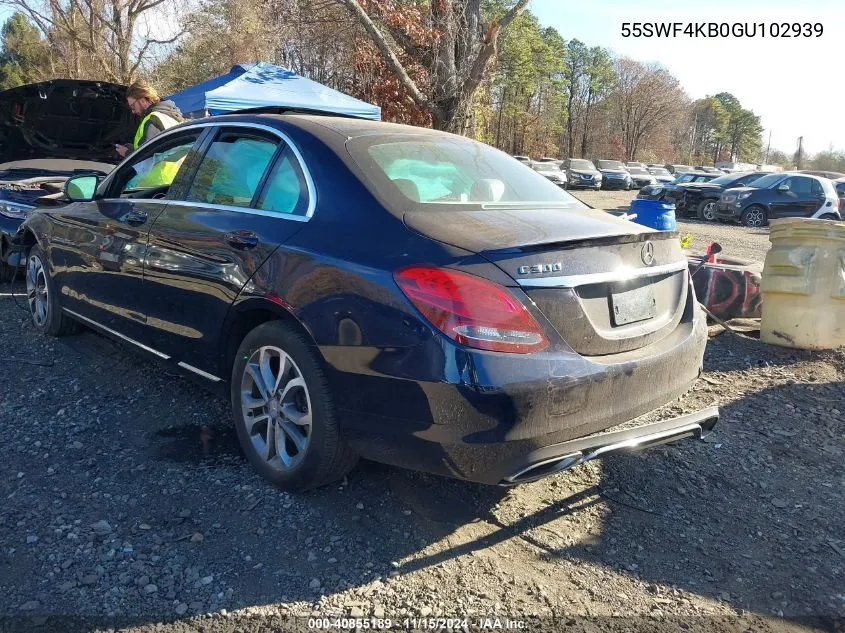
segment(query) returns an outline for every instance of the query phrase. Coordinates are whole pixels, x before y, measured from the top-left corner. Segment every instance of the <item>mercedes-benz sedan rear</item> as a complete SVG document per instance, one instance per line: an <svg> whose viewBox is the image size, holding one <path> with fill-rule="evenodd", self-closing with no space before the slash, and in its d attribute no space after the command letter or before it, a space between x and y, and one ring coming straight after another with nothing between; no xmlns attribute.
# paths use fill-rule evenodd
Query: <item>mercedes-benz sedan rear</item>
<svg viewBox="0 0 845 633"><path fill-rule="evenodd" d="M503 153L466 138L418 128L324 116L239 115L191 122L164 132L103 179L75 178L67 186L77 204L29 217L17 241L27 252L27 284L33 323L48 334L63 334L79 322L120 340L230 397L237 432L246 455L264 477L287 490L305 490L343 476L359 457L490 484L513 484L550 474L600 456L708 433L719 417L716 408L647 425L631 420L685 393L699 374L707 336L704 318L691 287L686 260L675 235L652 230L586 207L540 174ZM177 173L173 181L161 182L163 173Z"/></svg>

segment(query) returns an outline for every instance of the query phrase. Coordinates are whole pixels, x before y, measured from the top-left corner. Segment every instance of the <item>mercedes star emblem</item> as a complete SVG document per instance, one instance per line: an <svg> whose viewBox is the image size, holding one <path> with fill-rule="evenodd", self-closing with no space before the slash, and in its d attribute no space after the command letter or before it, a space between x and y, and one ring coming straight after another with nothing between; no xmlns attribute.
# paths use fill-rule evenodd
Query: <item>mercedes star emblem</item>
<svg viewBox="0 0 845 633"><path fill-rule="evenodd" d="M651 266L654 262L654 244L650 241L646 241L642 248L641 252L641 256L643 263L647 266Z"/></svg>

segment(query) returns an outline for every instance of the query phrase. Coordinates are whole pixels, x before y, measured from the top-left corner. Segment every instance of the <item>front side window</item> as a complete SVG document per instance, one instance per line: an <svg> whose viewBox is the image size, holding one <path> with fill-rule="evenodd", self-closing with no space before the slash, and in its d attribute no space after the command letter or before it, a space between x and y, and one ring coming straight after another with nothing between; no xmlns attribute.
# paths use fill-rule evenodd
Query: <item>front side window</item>
<svg viewBox="0 0 845 633"><path fill-rule="evenodd" d="M808 178L800 177L794 177L787 180L784 184L788 184L790 192L791 192L797 195L805 195L810 193L812 180Z"/></svg>
<svg viewBox="0 0 845 633"><path fill-rule="evenodd" d="M115 179L107 184L108 190L107 197L127 197L140 198L152 196L165 195L178 174L189 153L202 131L197 130L156 142L150 147L144 148L115 174Z"/></svg>
<svg viewBox="0 0 845 633"><path fill-rule="evenodd" d="M228 206L249 207L261 182L263 176L276 150L277 142L261 135L244 131L223 129L211 144L201 161L195 176L185 196L186 201Z"/></svg>

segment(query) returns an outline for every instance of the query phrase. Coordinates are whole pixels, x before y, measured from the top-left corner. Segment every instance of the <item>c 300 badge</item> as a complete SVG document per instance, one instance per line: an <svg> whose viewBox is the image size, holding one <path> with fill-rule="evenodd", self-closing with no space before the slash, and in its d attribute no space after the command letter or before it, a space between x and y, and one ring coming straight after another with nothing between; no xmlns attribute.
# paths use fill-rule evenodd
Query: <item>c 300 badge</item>
<svg viewBox="0 0 845 633"><path fill-rule="evenodd" d="M545 264L538 264L522 266L518 267L517 272L519 275L540 274L555 272L560 272L562 269L562 263L556 262L557 263Z"/></svg>

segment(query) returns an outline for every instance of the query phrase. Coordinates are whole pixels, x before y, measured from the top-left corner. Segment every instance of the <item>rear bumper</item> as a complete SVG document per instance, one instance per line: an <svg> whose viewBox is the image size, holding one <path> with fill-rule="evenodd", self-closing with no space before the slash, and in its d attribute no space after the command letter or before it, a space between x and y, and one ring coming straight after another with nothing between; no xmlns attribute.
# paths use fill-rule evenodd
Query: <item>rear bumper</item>
<svg viewBox="0 0 845 633"><path fill-rule="evenodd" d="M625 452L632 452L688 438L702 439L712 431L719 419L719 409L715 406L694 413L654 423L627 429L597 434L583 438L545 447L518 459L502 464L500 468L501 485L509 485L533 481L571 468L591 460Z"/></svg>
<svg viewBox="0 0 845 633"><path fill-rule="evenodd" d="M523 358L461 349L441 340L440 358L459 375L444 372L439 382L409 375L407 370L433 358L431 351L395 350L389 363L384 352L362 355L368 366L357 369L350 365L349 349L320 348L332 369L330 380L340 419L349 440L362 457L389 464L492 485L520 482L519 470L533 469L537 462L582 453L571 465L623 448L615 445L640 437L636 445L649 446L657 441L653 434L672 428L665 441L703 434L713 426L712 413L707 413L700 431L680 428L688 422L670 421L602 439L601 434L637 424L635 419L664 405L688 391L700 373L707 336L706 323L696 303L696 315L663 340L636 351L604 357L585 358L577 354L557 352Z"/></svg>

